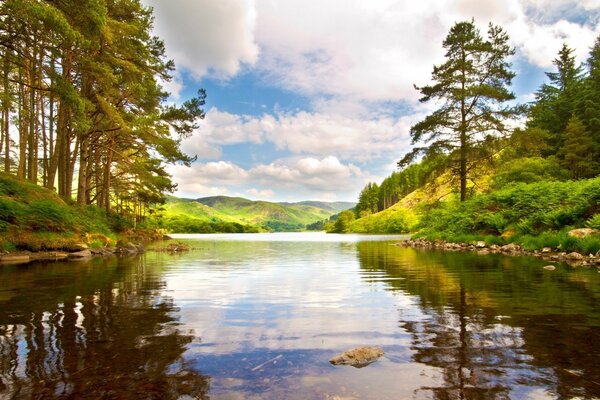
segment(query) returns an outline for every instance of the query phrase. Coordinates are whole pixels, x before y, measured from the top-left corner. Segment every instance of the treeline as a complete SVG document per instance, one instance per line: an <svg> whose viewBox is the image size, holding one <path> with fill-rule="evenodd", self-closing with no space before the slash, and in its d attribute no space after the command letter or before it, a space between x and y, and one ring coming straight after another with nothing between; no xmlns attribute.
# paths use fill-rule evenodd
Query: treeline
<svg viewBox="0 0 600 400"><path fill-rule="evenodd" d="M244 225L236 222L214 221L206 221L195 218L184 217L180 216L174 216L172 217L168 217L149 223L157 228L163 229L171 233L257 233L261 230L257 227L252 225Z"/></svg>
<svg viewBox="0 0 600 400"><path fill-rule="evenodd" d="M553 63L555 68L552 72L547 72L548 83L543 84L536 93L535 100L530 104L514 108L519 110L526 119L525 125L504 135L483 135L480 140L469 145L464 150L458 147L445 150L434 146L420 148L424 156L415 162L403 163L407 157L399 163L404 169L393 173L379 185L370 182L361 191L356 208L356 217L361 217L387 209L412 191L434 182L442 175L447 176L449 183L455 184L460 175L459 159L461 154L466 154L465 161L468 168L464 177L470 183L464 199L471 197L477 192L485 189L477 185L477 179L483 176L491 176L490 189L499 189L513 182L532 183L542 181L560 181L592 178L600 174L600 36L595 42L585 63L578 65L573 54L574 50L564 44Z"/></svg>
<svg viewBox="0 0 600 400"><path fill-rule="evenodd" d="M0 3L0 159L4 172L57 191L62 198L83 205L93 204L108 212L113 211L127 216L134 221L140 221L148 211L150 204L163 201L163 193L175 189L164 163L189 162L193 159L182 153L179 142L192 132L198 120L203 118L204 92L179 107L166 104L168 94L162 88L161 83L170 80L175 64L166 58L163 42L151 34L153 11L138 0L5 0Z"/></svg>

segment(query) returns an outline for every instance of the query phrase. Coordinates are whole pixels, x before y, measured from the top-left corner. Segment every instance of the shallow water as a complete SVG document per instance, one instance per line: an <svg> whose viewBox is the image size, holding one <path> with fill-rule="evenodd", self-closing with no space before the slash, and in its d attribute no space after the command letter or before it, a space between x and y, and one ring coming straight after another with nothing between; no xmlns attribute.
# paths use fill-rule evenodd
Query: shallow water
<svg viewBox="0 0 600 400"><path fill-rule="evenodd" d="M554 272L541 268L548 263L529 258L423 251L392 246L397 237L308 234L182 235L180 239L195 248L187 253L173 255L149 251L140 257L0 267L0 399L42 398L249 399L511 399L600 398L600 274L594 269L575 269L560 264ZM382 346L386 355L366 368L330 365L328 359L344 351L362 345Z"/></svg>

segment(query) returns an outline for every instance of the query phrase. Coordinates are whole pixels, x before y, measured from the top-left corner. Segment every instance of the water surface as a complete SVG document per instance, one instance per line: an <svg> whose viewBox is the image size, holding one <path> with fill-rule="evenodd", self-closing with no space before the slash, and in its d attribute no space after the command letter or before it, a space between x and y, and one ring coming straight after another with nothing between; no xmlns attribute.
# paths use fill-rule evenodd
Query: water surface
<svg viewBox="0 0 600 400"><path fill-rule="evenodd" d="M555 271L544 271L545 262L529 258L423 251L393 246L397 238L386 236L303 234L239 235L183 235L177 239L193 246L190 252L175 255L153 252L130 258L96 259L90 262L50 263L0 267L0 399L42 398L245 399L527 399L600 398L600 274L594 269L574 269L560 264ZM362 369L330 365L327 360L339 353L361 345L380 345L387 354L375 363Z"/></svg>

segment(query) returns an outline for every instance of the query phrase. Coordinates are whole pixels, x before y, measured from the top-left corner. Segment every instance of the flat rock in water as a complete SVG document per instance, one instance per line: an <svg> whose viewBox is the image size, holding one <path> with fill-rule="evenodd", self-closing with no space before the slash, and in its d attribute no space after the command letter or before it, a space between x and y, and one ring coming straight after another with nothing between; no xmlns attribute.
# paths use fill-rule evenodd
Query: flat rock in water
<svg viewBox="0 0 600 400"><path fill-rule="evenodd" d="M555 270L557 268L553 265L546 265L548 266L544 266L543 269L551 271Z"/></svg>
<svg viewBox="0 0 600 400"><path fill-rule="evenodd" d="M4 255L0 255L0 263L11 264L13 264L26 263L30 261L30 256L27 254L8 254Z"/></svg>
<svg viewBox="0 0 600 400"><path fill-rule="evenodd" d="M331 364L336 365L350 365L360 369L374 362L380 357L384 355L384 351L378 347L373 347L367 346L365 347L356 348L345 352L340 355L333 357L330 361Z"/></svg>
<svg viewBox="0 0 600 400"><path fill-rule="evenodd" d="M91 251L86 249L87 250L78 251L80 252L69 253L68 257L71 259L82 259L92 257L92 255Z"/></svg>

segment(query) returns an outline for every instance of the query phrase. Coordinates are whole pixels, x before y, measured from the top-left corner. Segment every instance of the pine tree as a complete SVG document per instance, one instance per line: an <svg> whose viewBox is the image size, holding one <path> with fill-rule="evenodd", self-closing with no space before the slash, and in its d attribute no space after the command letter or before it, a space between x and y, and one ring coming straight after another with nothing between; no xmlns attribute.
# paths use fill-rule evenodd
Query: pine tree
<svg viewBox="0 0 600 400"><path fill-rule="evenodd" d="M556 72L547 72L545 76L549 77L550 84L543 84L536 94L535 104L530 108L528 126L530 127L543 129L549 132L547 155L553 155L558 153L564 140L563 134L580 101L580 96L582 77L582 69L576 65L576 61L572 50L567 44L563 44L558 56L553 62L556 67Z"/></svg>
<svg viewBox="0 0 600 400"><path fill-rule="evenodd" d="M572 117L566 127L564 137L564 143L559 152L561 166L569 171L574 179L590 178L596 176L600 171L600 162L595 156L595 152L593 150L597 145L587 130L585 125L576 117Z"/></svg>
<svg viewBox="0 0 600 400"><path fill-rule="evenodd" d="M402 167L409 165L421 154L444 152L451 155L454 166L453 170L460 180L460 197L463 202L467 197L467 182L474 167L488 158L490 154L484 154L482 145L488 136L505 134L508 130L505 124L506 120L517 115L518 109L502 105L516 97L508 89L515 74L510 69L510 64L506 59L514 54L514 50L508 43L509 38L502 28L489 24L487 41L483 39L473 21L455 23L443 43L446 54L446 61L438 66L434 66L432 75L433 85L416 87L422 95L421 102L432 102L441 103L441 107L412 127L410 132L413 144L423 143L429 146L415 148L397 164Z"/></svg>

